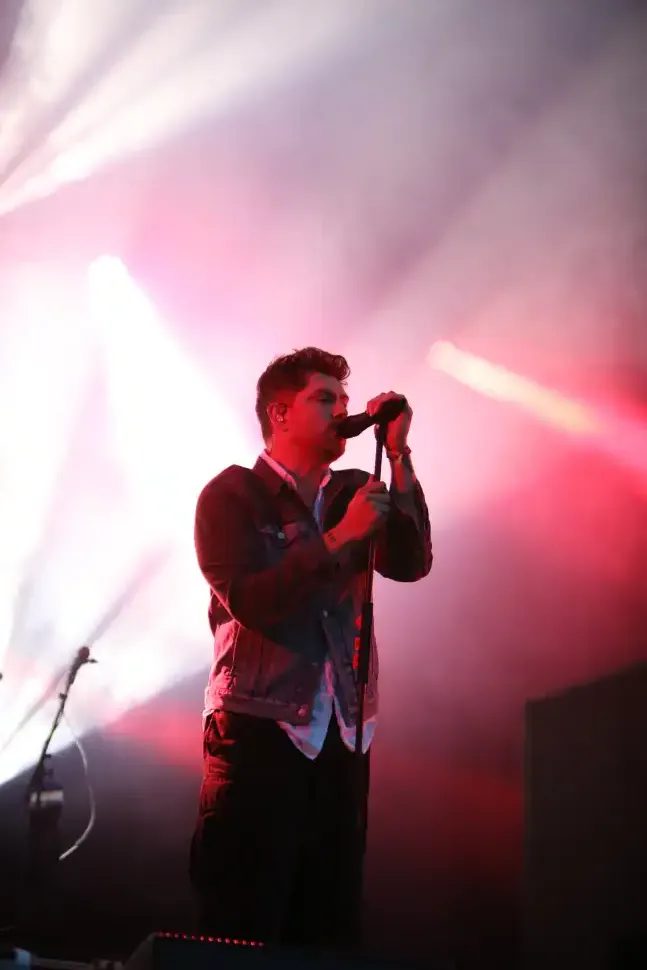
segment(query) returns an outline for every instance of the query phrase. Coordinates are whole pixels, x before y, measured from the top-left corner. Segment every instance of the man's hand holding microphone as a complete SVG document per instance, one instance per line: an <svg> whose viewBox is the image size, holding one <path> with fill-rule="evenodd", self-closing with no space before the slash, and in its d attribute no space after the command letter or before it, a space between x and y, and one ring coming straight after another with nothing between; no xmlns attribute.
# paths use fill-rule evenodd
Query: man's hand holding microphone
<svg viewBox="0 0 647 970"><path fill-rule="evenodd" d="M376 481L372 475L368 482L357 491L350 502L344 517L338 525L324 535L324 540L331 553L348 545L371 537L385 525L392 499L384 482ZM407 439L412 417L412 411L404 396L391 391L377 396L368 402L364 414L351 417L342 422L339 433L345 437L353 436L373 424L380 423L380 416L386 416L386 442L387 454L407 451Z"/></svg>
<svg viewBox="0 0 647 970"><path fill-rule="evenodd" d="M359 542L372 536L385 524L389 511L391 499L385 483L371 479L357 491L351 500L344 516L338 525L324 534L324 541L331 552L341 549L350 544Z"/></svg>

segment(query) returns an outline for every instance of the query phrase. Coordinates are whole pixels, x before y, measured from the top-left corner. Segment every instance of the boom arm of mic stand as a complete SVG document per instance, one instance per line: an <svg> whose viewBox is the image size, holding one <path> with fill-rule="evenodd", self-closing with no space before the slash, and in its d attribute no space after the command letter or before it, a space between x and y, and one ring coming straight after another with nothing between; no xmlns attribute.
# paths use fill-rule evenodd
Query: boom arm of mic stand
<svg viewBox="0 0 647 970"><path fill-rule="evenodd" d="M45 770L45 763L48 756L48 750L57 729L62 719L65 707L69 694L71 685L69 677L64 689L59 695L59 704L52 724L29 782L27 791L30 798L32 793L40 790Z"/></svg>
<svg viewBox="0 0 647 970"><path fill-rule="evenodd" d="M40 804L40 797L43 792L43 781L46 771L45 766L49 748L55 733L62 719L70 692L78 670L72 669L68 674L65 686L59 696L59 704L54 719L27 787L27 793L28 803L37 808Z"/></svg>
<svg viewBox="0 0 647 970"><path fill-rule="evenodd" d="M357 808L358 844L357 873L357 914L361 913L363 894L363 865L367 836L368 808L368 785L367 756L363 751L365 699L369 676L370 656L373 628L373 584L375 568L375 539L371 538L368 549L365 590L361 613L361 620L356 658L357 715L355 737L355 773ZM376 425L376 449L374 475L377 482L381 477L382 457L386 433L386 424Z"/></svg>

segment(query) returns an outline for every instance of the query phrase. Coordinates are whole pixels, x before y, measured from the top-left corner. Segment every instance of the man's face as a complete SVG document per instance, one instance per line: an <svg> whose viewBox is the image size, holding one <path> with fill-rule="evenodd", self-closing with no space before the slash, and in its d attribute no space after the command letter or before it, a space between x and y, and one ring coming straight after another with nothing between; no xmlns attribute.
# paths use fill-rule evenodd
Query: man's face
<svg viewBox="0 0 647 970"><path fill-rule="evenodd" d="M320 454L326 461L332 461L341 456L345 449L345 442L337 436L335 428L347 414L348 397L343 386L336 378L322 374L312 374L304 388L296 394L292 402L288 405L285 416L286 430L293 442L305 451L314 454Z"/></svg>

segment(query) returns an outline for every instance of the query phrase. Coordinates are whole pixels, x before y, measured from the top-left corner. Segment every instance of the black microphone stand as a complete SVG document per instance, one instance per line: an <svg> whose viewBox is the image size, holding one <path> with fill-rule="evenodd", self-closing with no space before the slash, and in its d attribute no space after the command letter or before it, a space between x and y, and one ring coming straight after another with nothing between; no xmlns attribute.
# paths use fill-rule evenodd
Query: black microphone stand
<svg viewBox="0 0 647 970"><path fill-rule="evenodd" d="M48 766L50 744L62 719L72 686L80 667L91 661L88 656L83 659L77 658L69 670L64 689L59 695L59 703L54 719L27 787L26 796L29 815L29 860L28 871L30 881L39 882L52 871L59 859L60 851L60 838L58 826L62 812L64 800L63 788L55 781L53 770Z"/></svg>
<svg viewBox="0 0 647 970"><path fill-rule="evenodd" d="M356 912L358 921L361 917L363 901L364 862L367 840L369 786L368 753L364 754L363 749L365 699L369 676L370 655L373 632L373 587L375 567L375 538L371 537L368 548L365 590L361 613L360 633L355 642L354 664L356 672L357 704L357 717L355 737L356 793L357 803L358 851L356 881ZM386 435L386 422L375 425L376 449L374 474L376 482L381 479L382 458Z"/></svg>
<svg viewBox="0 0 647 970"><path fill-rule="evenodd" d="M63 809L64 793L62 786L56 781L51 767L49 749L56 731L63 717L72 686L81 667L88 663L94 663L88 647L81 647L68 670L54 719L26 788L25 798L28 815L27 857L23 874L15 896L16 915L13 929L29 942L27 949L60 942L62 903L62 888L59 882L59 863L62 848L59 824Z"/></svg>

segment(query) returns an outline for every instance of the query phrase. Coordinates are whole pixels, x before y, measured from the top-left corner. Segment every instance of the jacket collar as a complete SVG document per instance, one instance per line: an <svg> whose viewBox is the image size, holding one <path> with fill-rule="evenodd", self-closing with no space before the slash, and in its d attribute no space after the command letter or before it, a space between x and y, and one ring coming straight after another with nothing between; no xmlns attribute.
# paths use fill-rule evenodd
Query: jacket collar
<svg viewBox="0 0 647 970"><path fill-rule="evenodd" d="M290 489L291 487L270 465L262 456L259 456L253 468L254 473L258 475L263 481L269 490L274 496L278 496L282 489ZM324 509L327 509L340 491L344 485L344 477L342 473L331 470L331 475L330 480L326 486L324 493Z"/></svg>
<svg viewBox="0 0 647 970"><path fill-rule="evenodd" d="M260 477L273 495L278 495L282 489L291 487L285 481L267 462L262 456L259 456L253 468L254 473Z"/></svg>

